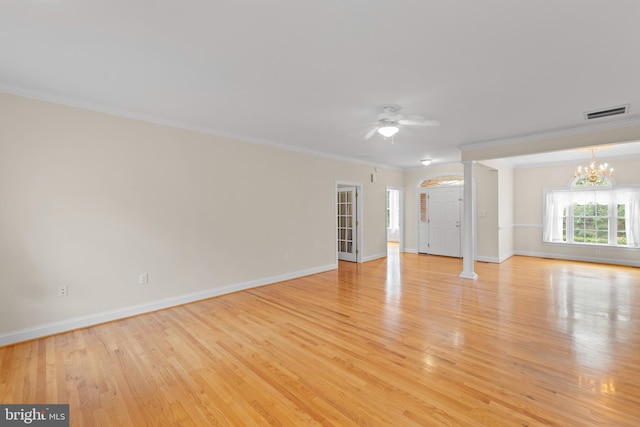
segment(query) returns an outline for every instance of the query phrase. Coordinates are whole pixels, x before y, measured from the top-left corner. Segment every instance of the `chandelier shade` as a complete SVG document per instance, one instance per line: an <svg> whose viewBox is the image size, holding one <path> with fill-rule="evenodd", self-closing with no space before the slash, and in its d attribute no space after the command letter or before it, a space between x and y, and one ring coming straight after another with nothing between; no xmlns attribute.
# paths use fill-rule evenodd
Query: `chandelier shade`
<svg viewBox="0 0 640 427"><path fill-rule="evenodd" d="M399 130L398 126L392 125L386 125L379 128L378 127L378 132L385 137L390 137L396 134Z"/></svg>

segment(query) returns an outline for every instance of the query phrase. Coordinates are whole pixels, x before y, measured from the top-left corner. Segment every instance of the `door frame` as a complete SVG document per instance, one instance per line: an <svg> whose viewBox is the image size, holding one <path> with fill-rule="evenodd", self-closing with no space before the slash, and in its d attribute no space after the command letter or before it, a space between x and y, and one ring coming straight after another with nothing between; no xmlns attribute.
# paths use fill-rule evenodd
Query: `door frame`
<svg viewBox="0 0 640 427"><path fill-rule="evenodd" d="M415 231L416 253L419 253L420 243L420 189L426 187L421 187L421 183L426 180L433 179L445 176L449 176L453 175L462 176L461 172L454 172L450 173L442 173L435 175L431 175L420 178L416 181L415 204L415 221L416 227ZM474 176L472 179L473 195L472 206L476 207L476 180ZM477 254L477 247L475 243L477 235L476 218L475 215L472 219L476 236L474 236L474 246L473 251ZM462 239L461 246L461 252L463 253L464 239ZM462 210L462 214L464 214L464 205L465 201L463 201ZM464 192L463 197L464 199Z"/></svg>
<svg viewBox="0 0 640 427"><path fill-rule="evenodd" d="M362 252L364 230L362 218L363 216L363 183L357 182L336 180L333 196L333 205L334 237L335 259L336 265L339 265L338 250L338 241L337 236L338 224L337 219L338 211L337 207L338 201L337 193L339 188L348 187L355 187L358 195L356 199L356 219L357 223L356 234L356 263L362 263L363 250Z"/></svg>
<svg viewBox="0 0 640 427"><path fill-rule="evenodd" d="M402 253L404 252L404 188L395 186L386 186L385 193L385 201L386 199L386 192L389 190L395 190L399 191L399 207L398 211L399 219L399 252ZM388 242L387 236L386 221L385 222L385 240ZM385 202L385 217L387 207ZM388 251L388 245L387 247L387 253Z"/></svg>
<svg viewBox="0 0 640 427"><path fill-rule="evenodd" d="M462 256L462 246L463 242L462 235L463 207L463 193L464 187L459 185L454 186L437 186L424 188L423 186L420 190L422 194L422 190L427 196L427 217L428 219L427 228L428 249L427 254L431 254L461 258ZM447 252L449 242L445 243L445 247L441 248L442 252L433 251L431 243L434 243L433 234L434 236L433 229L435 223L431 214L433 212L432 197L436 198L436 195L441 195L448 191L452 191L458 202L457 222L456 226L458 235L457 252L455 255L443 252ZM445 224L448 219L444 219ZM433 247L437 249L437 245Z"/></svg>

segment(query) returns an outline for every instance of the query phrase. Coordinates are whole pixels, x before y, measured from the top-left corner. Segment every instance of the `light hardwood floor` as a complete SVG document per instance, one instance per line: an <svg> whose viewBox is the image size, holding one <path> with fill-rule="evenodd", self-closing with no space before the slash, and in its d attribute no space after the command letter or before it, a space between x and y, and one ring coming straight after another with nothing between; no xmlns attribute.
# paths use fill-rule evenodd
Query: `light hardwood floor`
<svg viewBox="0 0 640 427"><path fill-rule="evenodd" d="M477 263L478 281L460 280L461 260L405 253L363 264L341 263L338 270L258 288L56 336L0 348L0 403L70 403L71 426L219 425L248 426L264 425L479 426L483 425L640 426L640 269L515 256L501 265Z"/></svg>

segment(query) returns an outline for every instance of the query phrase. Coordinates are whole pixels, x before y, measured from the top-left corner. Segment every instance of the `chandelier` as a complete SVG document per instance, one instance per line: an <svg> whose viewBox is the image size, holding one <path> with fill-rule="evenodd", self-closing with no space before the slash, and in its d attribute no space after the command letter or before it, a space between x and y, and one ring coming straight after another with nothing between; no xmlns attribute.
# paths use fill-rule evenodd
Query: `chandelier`
<svg viewBox="0 0 640 427"><path fill-rule="evenodd" d="M614 169L609 167L608 163L599 164L598 166L595 155L595 150L592 150L592 157L589 166L585 167L579 166L574 174L574 178L580 179L591 184L597 184L613 177Z"/></svg>

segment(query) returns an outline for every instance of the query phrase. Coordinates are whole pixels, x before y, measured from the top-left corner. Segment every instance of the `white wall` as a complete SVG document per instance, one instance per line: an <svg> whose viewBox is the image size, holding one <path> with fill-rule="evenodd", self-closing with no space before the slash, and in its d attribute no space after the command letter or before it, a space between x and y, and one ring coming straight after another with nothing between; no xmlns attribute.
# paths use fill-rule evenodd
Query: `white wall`
<svg viewBox="0 0 640 427"><path fill-rule="evenodd" d="M483 164L492 169L497 177L497 182L490 188L495 188L497 192L495 194L497 206L497 231L495 231L491 223L491 233L495 233L497 248L497 257L492 259L484 259L493 262L502 262L510 257L514 254L514 243L513 239L514 231L513 227L514 221L514 170L512 166L503 160L498 160L482 161ZM479 218L479 224L483 223L482 218Z"/></svg>
<svg viewBox="0 0 640 427"><path fill-rule="evenodd" d="M0 345L6 343L230 291L336 267L335 186L337 180L363 183L363 259L374 258L386 253L385 218L385 186L403 186L403 172L380 170L376 184L370 182L371 167L218 137L0 93L0 212ZM68 285L69 297L57 298L57 286ZM150 285L138 285L138 275L148 273Z"/></svg>
<svg viewBox="0 0 640 427"><path fill-rule="evenodd" d="M476 241L477 259L490 262L499 262L499 199L498 195L499 191L498 170L486 166L480 163L476 163L474 167L474 177L476 181Z"/></svg>
<svg viewBox="0 0 640 427"><path fill-rule="evenodd" d="M637 249L630 249L588 245L582 246L559 244L543 243L542 238L543 193L544 187L553 188L567 188L571 182L575 168L579 165L571 163L562 165L553 165L542 167L516 168L514 174L514 186L515 190L514 199L514 220L515 224L514 235L514 245L516 253L527 255L610 263L617 263L640 266L640 254ZM640 184L640 158L610 160L616 169L615 181L619 185L627 185Z"/></svg>
<svg viewBox="0 0 640 427"><path fill-rule="evenodd" d="M498 169L499 187L498 191L499 195L499 257L501 262L507 259L513 255L515 250L514 245L514 168L506 166Z"/></svg>

